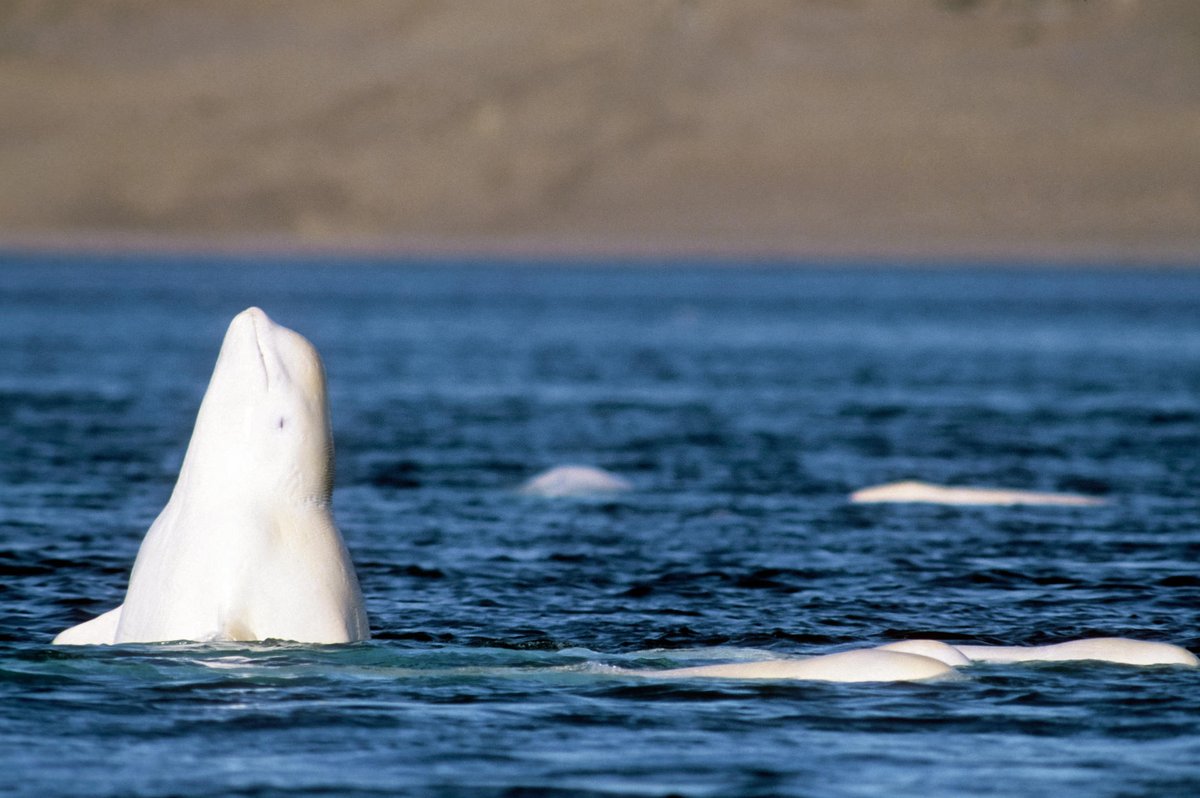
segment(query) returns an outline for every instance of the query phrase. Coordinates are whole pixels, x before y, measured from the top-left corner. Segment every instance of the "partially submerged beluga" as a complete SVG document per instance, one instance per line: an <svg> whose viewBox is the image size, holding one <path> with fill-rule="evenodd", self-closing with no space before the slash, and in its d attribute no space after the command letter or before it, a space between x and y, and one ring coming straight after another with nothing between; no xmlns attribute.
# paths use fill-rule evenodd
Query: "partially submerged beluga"
<svg viewBox="0 0 1200 798"><path fill-rule="evenodd" d="M368 622L356 573L331 512L334 458L323 365L314 347L302 336L271 321L262 310L252 307L237 315L229 325L171 497L147 533L136 557L123 605L65 631L54 638L54 644L105 644L139 642L277 639L311 643L345 643L369 638Z"/></svg>

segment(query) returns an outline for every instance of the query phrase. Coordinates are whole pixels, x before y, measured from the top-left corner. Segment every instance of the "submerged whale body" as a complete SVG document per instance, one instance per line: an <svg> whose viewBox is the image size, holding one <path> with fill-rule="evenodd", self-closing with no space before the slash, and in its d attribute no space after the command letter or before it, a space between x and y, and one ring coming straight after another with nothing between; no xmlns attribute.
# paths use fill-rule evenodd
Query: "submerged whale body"
<svg viewBox="0 0 1200 798"><path fill-rule="evenodd" d="M1173 644L1118 638L1092 638L1038 646L994 646L956 645L957 650L974 662L1003 663L1098 661L1140 666L1159 665L1180 665L1192 667L1200 666L1200 658L1188 650Z"/></svg>
<svg viewBox="0 0 1200 798"><path fill-rule="evenodd" d="M524 483L519 490L523 494L550 497L582 496L607 493L622 492L632 490L633 486L630 482L611 472L596 467L579 465L564 465L555 467L541 473Z"/></svg>
<svg viewBox="0 0 1200 798"><path fill-rule="evenodd" d="M633 675L669 679L797 680L851 683L860 682L933 681L949 679L959 675L958 668L978 663L1018 663L1096 661L1139 666L1172 665L1191 667L1200 666L1200 659L1186 649L1172 644L1117 638L1094 638L1040 646L1004 646L958 645L927 639L903 640L879 646L805 658L756 660L652 671L631 671Z"/></svg>
<svg viewBox="0 0 1200 798"><path fill-rule="evenodd" d="M795 680L851 683L868 682L924 681L952 678L958 674L954 667L932 657L877 648L868 648L796 659L776 659L708 665L652 671L635 671L640 676L667 679L693 678L753 680Z"/></svg>
<svg viewBox="0 0 1200 798"><path fill-rule="evenodd" d="M940 659L950 665L959 666L975 663L1013 663L1093 661L1140 666L1161 665L1180 665L1194 667L1200 665L1200 660L1187 649L1173 644L1112 637L1075 640L1053 644L1032 646L1007 646L951 644L934 640L918 639L898 641L878 647L883 650L902 651Z"/></svg>
<svg viewBox="0 0 1200 798"><path fill-rule="evenodd" d="M310 643L344 643L369 638L368 622L356 574L331 512L333 452L323 367L315 348L300 335L271 321L263 311L252 307L235 317L227 330L172 496L145 536L134 564L123 605L57 635L55 644L106 644L132 642L282 639Z"/></svg>
<svg viewBox="0 0 1200 798"><path fill-rule="evenodd" d="M861 489L850 494L849 500L853 503L922 503L952 505L998 505L1097 506L1107 503L1101 498L1074 494L1003 489L996 488L952 487L916 481L901 481Z"/></svg>

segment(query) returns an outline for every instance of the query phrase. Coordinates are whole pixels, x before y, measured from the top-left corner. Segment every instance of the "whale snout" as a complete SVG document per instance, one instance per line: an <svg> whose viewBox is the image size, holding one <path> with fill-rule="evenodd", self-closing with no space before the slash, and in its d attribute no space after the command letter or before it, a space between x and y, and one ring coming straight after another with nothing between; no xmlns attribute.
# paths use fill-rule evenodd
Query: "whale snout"
<svg viewBox="0 0 1200 798"><path fill-rule="evenodd" d="M260 330L268 330L275 325L268 315L258 307L252 306L237 314L232 320L229 325L227 337L232 334L242 336L258 337Z"/></svg>
<svg viewBox="0 0 1200 798"><path fill-rule="evenodd" d="M272 343L272 331L276 326L265 312L253 305L236 315L229 325L222 348L222 359L226 358L239 365L238 370L244 372L248 370L259 375L261 379L261 387L269 391L271 388L273 373L278 371Z"/></svg>
<svg viewBox="0 0 1200 798"><path fill-rule="evenodd" d="M241 312L234 317L233 323L237 322L241 319L247 319L255 321L264 321L269 322L271 321L265 312L260 308L256 306L251 306Z"/></svg>
<svg viewBox="0 0 1200 798"><path fill-rule="evenodd" d="M240 371L248 369L261 375L261 386L270 392L281 389L288 390L290 385L297 382L307 388L323 387L323 371L315 348L301 335L276 323L260 308L252 306L239 313L230 323L223 348L228 351L229 359L241 362Z"/></svg>

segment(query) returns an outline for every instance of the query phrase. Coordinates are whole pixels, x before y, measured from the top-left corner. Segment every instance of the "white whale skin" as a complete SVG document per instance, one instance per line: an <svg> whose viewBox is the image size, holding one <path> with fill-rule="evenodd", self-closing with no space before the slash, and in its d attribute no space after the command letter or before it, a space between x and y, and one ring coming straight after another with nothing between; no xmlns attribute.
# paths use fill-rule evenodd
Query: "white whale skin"
<svg viewBox="0 0 1200 798"><path fill-rule="evenodd" d="M805 680L850 683L857 682L929 681L953 679L960 675L957 668L978 662L995 663L1098 661L1141 666L1164 665L1199 666L1200 660L1188 650L1172 644L1117 638L1095 638L1042 646L996 646L954 645L935 640L919 639L898 641L880 646L806 658L757 660L661 670L625 671L631 675L667 679Z"/></svg>
<svg viewBox="0 0 1200 798"><path fill-rule="evenodd" d="M901 481L860 489L850 494L849 501L853 503L922 503L967 506L983 506L990 505L1003 506L1026 505L1064 506L1099 506L1108 503L1102 498L1075 494L1014 490L998 488L956 487L938 485L917 481Z"/></svg>
<svg viewBox="0 0 1200 798"><path fill-rule="evenodd" d="M953 667L937 659L908 653L869 648L796 659L777 659L709 665L652 671L635 671L638 675L661 679L695 678L763 680L799 680L850 683L869 682L922 681L953 678L958 674Z"/></svg>
<svg viewBox="0 0 1200 798"><path fill-rule="evenodd" d="M547 470L526 481L520 488L520 493L545 497L583 496L597 494L621 492L632 490L633 486L629 481L611 472L596 467L581 465L562 465Z"/></svg>
<svg viewBox="0 0 1200 798"><path fill-rule="evenodd" d="M1181 665L1193 667L1200 665L1200 659L1189 650L1175 644L1110 637L1077 640L1040 646L1002 646L956 645L957 649L972 661L995 663L1060 662L1089 660L1141 666L1156 665Z"/></svg>
<svg viewBox="0 0 1200 798"><path fill-rule="evenodd" d="M911 639L898 641L876 647L876 650L894 651L918 655L938 660L952 667L956 667L970 664L971 660L955 647L942 641L926 639Z"/></svg>

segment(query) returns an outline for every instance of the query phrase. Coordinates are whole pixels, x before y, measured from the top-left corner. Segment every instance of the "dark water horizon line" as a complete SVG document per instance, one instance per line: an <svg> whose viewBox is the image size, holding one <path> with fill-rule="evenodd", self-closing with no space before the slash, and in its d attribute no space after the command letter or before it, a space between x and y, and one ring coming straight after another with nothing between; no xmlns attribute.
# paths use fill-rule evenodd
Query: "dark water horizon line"
<svg viewBox="0 0 1200 798"><path fill-rule="evenodd" d="M901 245L876 246L849 241L795 244L694 241L679 235L613 237L569 234L559 236L498 234L447 236L413 234L312 237L291 233L237 233L233 234L111 231L0 232L0 265L14 259L59 258L171 262L196 258L322 261L336 260L337 266L356 265L422 266L479 265L598 268L643 268L928 270L1099 270L1170 271L1200 269L1200 249L1189 244L1121 247L1083 242L1013 242L1002 245L986 242L936 241L919 248Z"/></svg>

